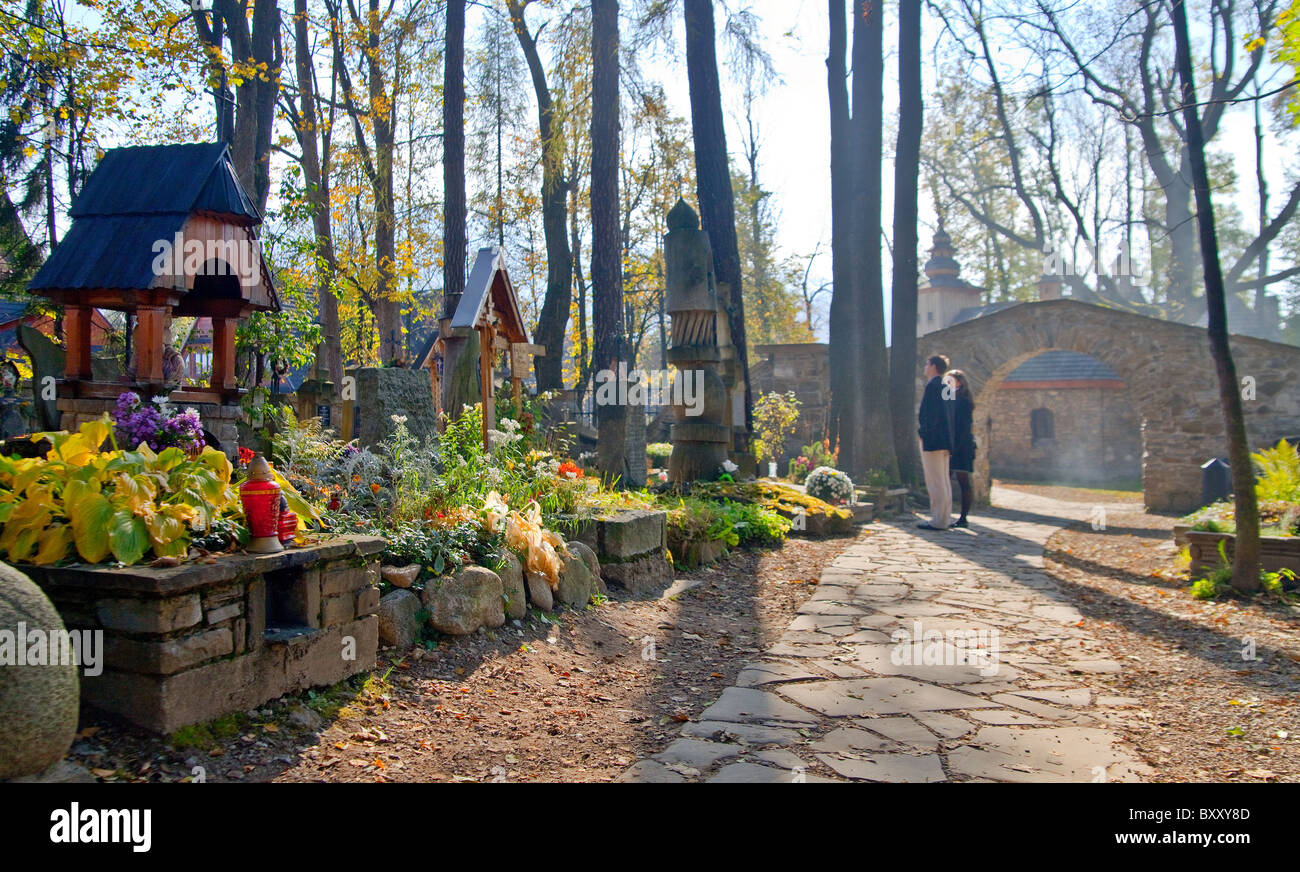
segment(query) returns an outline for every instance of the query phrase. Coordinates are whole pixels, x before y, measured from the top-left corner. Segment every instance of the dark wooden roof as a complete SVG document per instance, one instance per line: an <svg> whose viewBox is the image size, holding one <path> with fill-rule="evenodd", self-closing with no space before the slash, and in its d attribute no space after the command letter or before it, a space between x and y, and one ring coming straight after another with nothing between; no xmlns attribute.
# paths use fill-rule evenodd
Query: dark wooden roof
<svg viewBox="0 0 1300 872"><path fill-rule="evenodd" d="M81 191L69 213L75 219L90 216L109 216L211 213L248 226L261 224L261 215L236 178L230 159L228 146L222 143L130 147L111 150L103 157Z"/></svg>
<svg viewBox="0 0 1300 872"><path fill-rule="evenodd" d="M154 246L159 240L172 240L191 215L199 214L242 227L250 234L262 217L235 175L227 145L208 143L120 148L108 151L93 171L71 209L73 225L27 286L31 293L67 298L68 292L99 290L141 291L155 286L157 277L153 267L157 253ZM270 278L263 266L263 277L273 309L279 307Z"/></svg>
<svg viewBox="0 0 1300 872"><path fill-rule="evenodd" d="M478 252L464 292L459 302L451 324L453 328L477 328L486 307L486 300L491 296L494 311L498 319L496 331L512 343L529 343L528 333L519 308L517 296L506 270L503 252L498 246L482 247Z"/></svg>

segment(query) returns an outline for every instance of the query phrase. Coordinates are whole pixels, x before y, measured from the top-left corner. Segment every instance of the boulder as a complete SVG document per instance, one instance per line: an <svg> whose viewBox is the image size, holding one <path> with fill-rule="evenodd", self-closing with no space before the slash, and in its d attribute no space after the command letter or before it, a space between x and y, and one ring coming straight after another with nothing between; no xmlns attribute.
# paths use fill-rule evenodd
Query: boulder
<svg viewBox="0 0 1300 872"><path fill-rule="evenodd" d="M417 615L421 608L420 598L410 591L400 589L392 591L381 598L377 607L378 621L378 635L381 643L404 649L408 648L415 643L419 636L419 623Z"/></svg>
<svg viewBox="0 0 1300 872"><path fill-rule="evenodd" d="M498 574L502 583L503 593L506 599L505 608L507 617L514 619L523 619L527 613L527 602L524 578L524 570L518 558L511 552L506 550L505 564Z"/></svg>
<svg viewBox="0 0 1300 872"><path fill-rule="evenodd" d="M559 582L555 592L555 599L557 603L577 608L584 608L597 591L593 576L580 554L570 547L563 556L564 566L559 575Z"/></svg>
<svg viewBox="0 0 1300 872"><path fill-rule="evenodd" d="M389 566L382 566L380 572L382 579L395 587L405 589L410 588L418 578L421 568L420 564L411 564L403 567Z"/></svg>
<svg viewBox="0 0 1300 872"><path fill-rule="evenodd" d="M599 593L603 594L607 593L607 589L601 577L600 566L596 552L587 544L583 542L571 542L567 543L569 551L577 553L593 576Z"/></svg>
<svg viewBox="0 0 1300 872"><path fill-rule="evenodd" d="M468 635L482 627L495 628L505 624L502 580L495 572L480 566L465 566L452 575L433 580L426 585L423 595L423 603L430 613L429 622L436 630L453 635Z"/></svg>
<svg viewBox="0 0 1300 872"><path fill-rule="evenodd" d="M551 612L554 607L554 595L545 576L531 571L525 574L528 597L533 606L545 612Z"/></svg>
<svg viewBox="0 0 1300 872"><path fill-rule="evenodd" d="M75 736L79 712L79 680L76 663L56 665L0 665L0 780L42 773L65 756ZM6 564L0 563L0 632L13 636L12 645L27 645L32 631L42 631L46 636L65 633L66 629L58 613L43 592L24 575ZM21 623L25 638L16 639Z"/></svg>

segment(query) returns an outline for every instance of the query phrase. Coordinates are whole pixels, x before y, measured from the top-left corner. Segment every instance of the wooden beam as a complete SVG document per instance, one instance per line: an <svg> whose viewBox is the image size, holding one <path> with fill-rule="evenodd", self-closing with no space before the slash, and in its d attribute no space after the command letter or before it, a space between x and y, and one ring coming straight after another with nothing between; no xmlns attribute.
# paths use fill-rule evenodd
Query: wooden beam
<svg viewBox="0 0 1300 872"><path fill-rule="evenodd" d="M225 391L234 390L237 386L235 367L235 338L237 321L227 318L212 318L213 331L212 338L212 375L210 383L212 388Z"/></svg>
<svg viewBox="0 0 1300 872"><path fill-rule="evenodd" d="M65 350L65 377L70 380L92 380L91 353L91 321L93 310L88 306L66 306L64 312L63 327Z"/></svg>
<svg viewBox="0 0 1300 872"><path fill-rule="evenodd" d="M167 308L149 306L137 308L137 325L134 340L137 364L136 369L136 380L142 383L163 384L163 353L166 323L169 313Z"/></svg>

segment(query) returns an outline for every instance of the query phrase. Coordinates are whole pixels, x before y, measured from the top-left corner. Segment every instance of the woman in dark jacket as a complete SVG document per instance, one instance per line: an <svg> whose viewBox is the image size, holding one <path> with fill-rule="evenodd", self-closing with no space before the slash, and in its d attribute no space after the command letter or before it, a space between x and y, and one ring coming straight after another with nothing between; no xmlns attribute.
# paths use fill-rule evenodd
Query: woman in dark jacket
<svg viewBox="0 0 1300 872"><path fill-rule="evenodd" d="M959 519L953 523L953 527L968 527L967 516L971 506L973 494L972 473L977 444L973 435L973 417L974 403L966 375L961 370L953 369L948 374L955 386L954 400L953 439L950 469L956 476L961 492L961 511Z"/></svg>

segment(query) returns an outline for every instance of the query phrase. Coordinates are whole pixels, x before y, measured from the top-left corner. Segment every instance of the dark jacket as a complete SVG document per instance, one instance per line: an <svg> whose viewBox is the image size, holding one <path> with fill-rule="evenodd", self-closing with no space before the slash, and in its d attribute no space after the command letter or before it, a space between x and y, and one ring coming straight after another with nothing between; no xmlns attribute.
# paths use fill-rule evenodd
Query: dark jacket
<svg viewBox="0 0 1300 872"><path fill-rule="evenodd" d="M926 384L918 415L918 431L924 451L951 450L953 444L948 409L952 402L943 399L943 379L937 375Z"/></svg>

